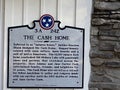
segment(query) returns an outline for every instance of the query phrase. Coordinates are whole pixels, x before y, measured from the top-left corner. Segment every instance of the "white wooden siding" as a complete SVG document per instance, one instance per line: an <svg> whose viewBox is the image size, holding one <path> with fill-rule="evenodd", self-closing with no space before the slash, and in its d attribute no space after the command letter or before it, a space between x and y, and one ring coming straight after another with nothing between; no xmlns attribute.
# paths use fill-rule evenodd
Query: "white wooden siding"
<svg viewBox="0 0 120 90"><path fill-rule="evenodd" d="M8 27L12 26L25 25L27 24L32 27L32 21L34 20L38 20L42 14L50 14L56 19L54 20L59 20L61 21L61 25L59 26L63 27L66 25L73 26L82 27L80 28L85 28L85 51L84 70L84 88L79 90L88 90L88 84L90 72L89 55L89 48L90 22L91 8L92 0L5 0L0 0L0 9L1 7L0 13L0 35L0 74L0 82L1 80L0 86L0 90L62 90L60 89L40 89L42 88L34 89L23 89L25 88L13 89L7 88L7 31ZM4 46L4 60L3 58L3 47ZM74 90L72 89L61 89L64 90ZM3 17L3 9L5 13ZM3 7L4 5L5 9L5 11ZM4 37L3 39L3 35L4 33ZM4 41L4 45L3 45L3 41ZM2 1L3 1L5 2L3 3ZM5 3L5 5L3 4ZM4 22L3 20L4 18ZM3 62L4 61L4 64ZM5 68L2 68L3 67Z"/></svg>
<svg viewBox="0 0 120 90"><path fill-rule="evenodd" d="M4 29L3 31L3 26L4 20L3 22L4 18L3 20L4 16L4 12L3 8L4 4L3 0L0 0L0 90L2 90L3 86L3 82L2 84L3 80L3 55L4 51L3 46L3 40L4 42L3 38L4 38L3 36L4 32L3 34Z"/></svg>

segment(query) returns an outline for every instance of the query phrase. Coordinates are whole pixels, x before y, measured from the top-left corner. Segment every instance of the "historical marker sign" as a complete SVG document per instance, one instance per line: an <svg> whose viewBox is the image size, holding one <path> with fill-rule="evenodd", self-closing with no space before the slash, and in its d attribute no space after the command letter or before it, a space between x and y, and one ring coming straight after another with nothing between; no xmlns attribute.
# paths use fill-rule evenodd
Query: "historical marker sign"
<svg viewBox="0 0 120 90"><path fill-rule="evenodd" d="M65 88L63 87L72 88L83 88L83 77L84 57L84 29L80 28L73 27L67 26L64 28L60 28L59 26L60 22L58 21L54 21L53 17L47 14L41 17L39 21L34 21L34 27L30 28L26 25L22 26L10 27L8 29L8 88L33 87L37 88L44 87L56 87Z"/></svg>

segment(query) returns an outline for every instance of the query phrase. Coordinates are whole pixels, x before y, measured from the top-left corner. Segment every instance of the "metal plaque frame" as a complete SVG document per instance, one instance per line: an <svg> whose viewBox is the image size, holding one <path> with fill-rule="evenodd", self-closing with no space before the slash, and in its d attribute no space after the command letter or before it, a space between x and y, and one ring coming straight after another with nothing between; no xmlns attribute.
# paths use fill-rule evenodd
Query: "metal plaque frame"
<svg viewBox="0 0 120 90"><path fill-rule="evenodd" d="M81 52L79 54L80 59L81 59L80 63L82 64L78 65L81 68L78 68L78 74L81 74L77 78L82 80L78 80L77 84L72 83L71 81L76 82L76 79L71 79L69 83L69 80L67 81L68 83L65 85L63 85L61 84L65 82L65 80L69 79L68 77L67 79L61 78L61 80L56 78L56 79L54 78L50 79L49 77L47 78L42 78L44 79L43 83L41 78L41 84L38 84L31 86L32 83L38 83L38 81L31 81L29 82L24 80L24 81L19 82L19 80L16 80L16 83L13 81L18 78L13 78L14 73L18 73L18 71L14 72L13 73L13 69L14 69L17 70L14 68L13 68L13 58L15 53L15 55L18 54L13 52L20 52L18 51L14 51L18 49L15 49L13 49L14 44L18 41L18 43L22 42L26 43L37 42L38 44L43 43L48 43L51 39L51 37L45 38L49 40L41 40L41 38L38 39L40 40L39 42L32 39L33 38L31 37L27 38L27 36L25 37L24 33L29 35L33 34L31 33L27 33L30 31L38 32L39 32L36 36L41 34L41 30L44 32L48 32L50 30L44 30L39 26L39 21L37 20L33 21L34 25L31 29L28 25L17 26L11 27L8 28L8 58L7 73L7 87L10 88L83 88L84 78L84 46L85 32L84 28L80 28L69 26L65 26L64 28L60 28L60 21L54 21L55 25L54 24L53 29L57 29L61 31L59 32L64 32L60 35L59 34L58 31L53 31L54 34L53 35L54 36L58 35L59 36L62 35L63 33L63 37L65 35L69 36L70 33L72 40L70 42L71 45L73 40L73 44L75 40L75 45L77 42L76 38L77 40L78 38L78 45L81 45L79 50L81 50ZM20 35L24 36L24 39L30 39L32 40L26 40L24 41L19 38L19 34ZM68 42L67 37L65 37L63 38L67 40L65 41L63 39L62 45L65 42L66 46ZM59 44L59 38L56 37L56 41L50 42ZM54 82L59 83L55 85L55 83L50 85L48 84L53 82L52 81L52 79L55 79ZM17 66L21 61L19 60L18 63L14 63ZM43 35L48 35L47 33L43 33ZM72 33L74 34L75 31L75 34L72 38ZM78 34L76 33L80 33L80 36L79 38ZM15 57L16 62L17 62L17 57ZM22 82L25 85L21 85ZM24 64L26 63L21 63L21 65ZM79 46L75 46L73 47L77 47ZM28 56L32 56L30 55L28 54ZM45 86L45 82L47 82L46 84ZM66 32L68 32L69 33L64 33ZM24 74L20 74L23 75L24 77ZM27 31L28 28L29 31ZM58 47L57 45L56 49ZM63 48L65 48L64 45ZM19 50L23 50L21 49L19 49ZM65 75L64 71L63 72ZM23 31L24 28L24 32ZM40 31L38 31L39 29ZM33 36L35 36L34 34ZM80 38L81 36L81 40ZM15 39L16 37L16 41ZM82 46L81 44L82 42ZM81 53L81 57L80 55ZM18 56L20 56L19 54ZM18 58L20 59L22 58ZM46 60L48 60L47 58ZM58 60L57 58L56 60ZM60 60L62 60L61 58ZM68 60L67 58L66 60ZM25 69L24 67L23 69ZM79 41L80 40L82 41ZM61 44L61 41L60 42ZM27 61L27 58L26 59ZM31 85L28 85L29 84Z"/></svg>

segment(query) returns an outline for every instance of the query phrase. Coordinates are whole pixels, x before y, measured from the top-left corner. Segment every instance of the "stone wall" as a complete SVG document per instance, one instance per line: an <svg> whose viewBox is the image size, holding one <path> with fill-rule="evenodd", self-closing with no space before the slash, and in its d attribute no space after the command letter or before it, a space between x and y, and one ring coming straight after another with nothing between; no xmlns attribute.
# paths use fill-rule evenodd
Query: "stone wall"
<svg viewBox="0 0 120 90"><path fill-rule="evenodd" d="M120 0L93 0L93 9L91 25L91 49L90 54L91 70L91 74L89 86L90 89L88 90L120 90Z"/></svg>

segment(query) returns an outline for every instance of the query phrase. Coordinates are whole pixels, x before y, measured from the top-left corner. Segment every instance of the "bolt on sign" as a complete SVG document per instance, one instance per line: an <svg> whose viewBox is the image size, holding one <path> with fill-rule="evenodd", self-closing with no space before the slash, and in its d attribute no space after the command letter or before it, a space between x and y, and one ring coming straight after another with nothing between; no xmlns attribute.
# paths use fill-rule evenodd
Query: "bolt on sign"
<svg viewBox="0 0 120 90"><path fill-rule="evenodd" d="M82 28L73 27L69 26L65 26L64 28L60 28L60 21L55 21L53 17L49 14L45 14L38 20L33 21L34 25L32 29L27 25L11 27L8 28L8 74L7 83L8 81L7 87L10 88L54 88L83 88L83 84L84 58L84 29Z"/></svg>

